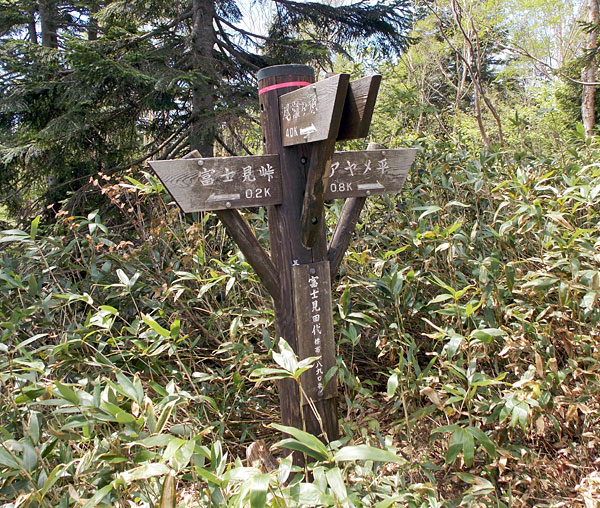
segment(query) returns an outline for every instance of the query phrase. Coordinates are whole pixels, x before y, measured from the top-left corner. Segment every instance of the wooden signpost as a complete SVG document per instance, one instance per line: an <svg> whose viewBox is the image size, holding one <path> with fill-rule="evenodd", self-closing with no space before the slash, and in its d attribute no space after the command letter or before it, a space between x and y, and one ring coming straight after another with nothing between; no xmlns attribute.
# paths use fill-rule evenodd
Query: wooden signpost
<svg viewBox="0 0 600 508"><path fill-rule="evenodd" d="M259 156L215 158L194 158L169 161L154 161L150 163L153 169L180 207L186 213L200 211L273 205L281 204L282 197L279 158L278 154Z"/></svg>
<svg viewBox="0 0 600 508"><path fill-rule="evenodd" d="M381 78L378 74L350 82L348 74L340 74L316 83L313 68L302 65L283 65L264 68L258 74L264 153L272 155L217 158L196 157L170 161L154 161L150 164L166 188L184 212L214 210L259 276L274 300L277 336L284 338L300 358L317 357L317 361L300 379L302 391L291 378L282 380L279 385L282 421L286 425L299 427L330 442L338 437L337 402L337 377L333 374L336 364L332 309L331 284L343 257L367 196L400 192L417 151L412 149L388 150L371 142L367 151L334 152L336 141L363 137L367 135ZM260 245L249 225L235 208L268 205L270 255ZM324 200L345 199L340 218L328 244L324 216Z"/></svg>

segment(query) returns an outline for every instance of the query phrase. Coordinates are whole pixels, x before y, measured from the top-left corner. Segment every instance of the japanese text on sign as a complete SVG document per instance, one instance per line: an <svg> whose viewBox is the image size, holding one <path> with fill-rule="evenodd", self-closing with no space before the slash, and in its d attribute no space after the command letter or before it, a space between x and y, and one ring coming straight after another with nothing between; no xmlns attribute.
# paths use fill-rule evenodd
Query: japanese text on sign
<svg viewBox="0 0 600 508"><path fill-rule="evenodd" d="M314 347L314 352L318 359L315 363L313 369L314 370L317 383L317 396L322 397L324 392L323 377L323 366L321 352L321 341L322 337L321 322L321 309L319 305L319 275L310 275L308 279L308 284L310 289L311 303L311 311L312 339Z"/></svg>
<svg viewBox="0 0 600 508"><path fill-rule="evenodd" d="M281 179L278 156L269 155L196 159L183 159L171 161L152 161L150 164L178 204L186 212L255 206L267 206L281 203Z"/></svg>
<svg viewBox="0 0 600 508"><path fill-rule="evenodd" d="M220 180L225 183L230 183L236 181L236 175L240 175L237 180L243 182L249 182L253 183L257 181L257 176L262 179L266 179L267 183L271 182L275 171L273 167L267 163L257 168L253 168L253 166L247 165L237 170L229 167L225 167L220 172L213 168L204 167L204 160L199 160L198 162L200 169L198 177L202 186L211 186Z"/></svg>
<svg viewBox="0 0 600 508"><path fill-rule="evenodd" d="M318 104L316 95L314 95L309 98L302 100L295 100L292 102L284 105L282 109L282 117L288 121L296 120L310 114L311 115L318 113Z"/></svg>

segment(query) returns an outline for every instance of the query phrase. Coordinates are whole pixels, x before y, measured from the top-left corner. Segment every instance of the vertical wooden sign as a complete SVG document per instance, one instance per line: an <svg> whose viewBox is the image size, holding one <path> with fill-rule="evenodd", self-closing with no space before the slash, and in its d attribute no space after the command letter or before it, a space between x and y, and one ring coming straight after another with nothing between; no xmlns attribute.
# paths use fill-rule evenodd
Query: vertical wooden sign
<svg viewBox="0 0 600 508"><path fill-rule="evenodd" d="M332 300L330 278L330 269L328 260L315 263L295 266L292 270L294 297L294 310L296 317L296 327L298 338L298 353L301 358L318 357L312 368L301 376L301 383L304 393L304 397L313 402L324 399L337 397L337 375L326 381L326 376L336 362L332 309ZM305 399L302 404L306 405L309 401Z"/></svg>

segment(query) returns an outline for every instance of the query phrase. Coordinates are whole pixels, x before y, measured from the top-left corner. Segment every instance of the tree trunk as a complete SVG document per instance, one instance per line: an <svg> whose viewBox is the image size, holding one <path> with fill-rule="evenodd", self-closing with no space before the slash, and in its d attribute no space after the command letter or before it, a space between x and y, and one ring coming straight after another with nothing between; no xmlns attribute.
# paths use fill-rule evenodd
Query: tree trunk
<svg viewBox="0 0 600 508"><path fill-rule="evenodd" d="M473 60L473 55L472 46L468 44L465 44L463 61L468 69L473 85L474 96L475 114L482 141L488 150L490 147L490 142L483 121L481 107L481 88L479 85L479 76L472 70ZM465 40L467 39L465 35Z"/></svg>
<svg viewBox="0 0 600 508"><path fill-rule="evenodd" d="M55 48L58 46L57 27L57 5L56 0L40 0L38 4L38 9L40 18L42 41L42 46Z"/></svg>
<svg viewBox="0 0 600 508"><path fill-rule="evenodd" d="M583 85L581 109L582 113L582 118L585 135L587 137L592 136L595 124L595 103L596 85ZM586 48L590 53L598 47L598 35L599 9L599 0L589 0L587 22L596 26L588 34ZM592 58L582 70L582 82L592 83L596 81L596 58Z"/></svg>
<svg viewBox="0 0 600 508"><path fill-rule="evenodd" d="M38 44L38 38L37 34L35 18L36 8L35 3L31 8L29 12L29 17L30 15L28 26L28 31L30 43L31 42L35 44Z"/></svg>
<svg viewBox="0 0 600 508"><path fill-rule="evenodd" d="M213 21L215 14L215 7L214 0L193 0L192 7L192 26L191 37L193 70L195 77L192 92L192 107L190 137L190 150L196 149L206 157L212 157L215 132L214 118L215 100L215 93L217 81L217 75L213 53L213 49L216 42L216 36Z"/></svg>
<svg viewBox="0 0 600 508"><path fill-rule="evenodd" d="M88 41L96 41L98 37L98 21L95 16L98 10L98 6L96 2L90 2L90 11L88 23Z"/></svg>

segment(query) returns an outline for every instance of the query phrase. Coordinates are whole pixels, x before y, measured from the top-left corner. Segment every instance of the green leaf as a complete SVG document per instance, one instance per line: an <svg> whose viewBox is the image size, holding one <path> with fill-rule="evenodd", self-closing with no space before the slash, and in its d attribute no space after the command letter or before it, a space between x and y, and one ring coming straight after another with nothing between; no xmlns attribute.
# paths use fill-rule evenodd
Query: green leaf
<svg viewBox="0 0 600 508"><path fill-rule="evenodd" d="M35 239L37 235L38 228L41 217L42 216L38 215L32 220L31 224L30 235L31 239Z"/></svg>
<svg viewBox="0 0 600 508"><path fill-rule="evenodd" d="M116 272L118 277L120 281L123 285L128 286L129 284L129 278L122 269L117 269Z"/></svg>
<svg viewBox="0 0 600 508"><path fill-rule="evenodd" d="M37 412L33 411L30 415L29 425L28 428L33 444L36 445L40 442L41 426L41 414Z"/></svg>
<svg viewBox="0 0 600 508"><path fill-rule="evenodd" d="M317 460L326 460L321 454L317 452L311 447L304 443L292 438L286 438L276 443L274 446L285 448L303 453Z"/></svg>
<svg viewBox="0 0 600 508"><path fill-rule="evenodd" d="M222 487L228 483L221 479L213 473L203 468L199 467L195 467L195 470L198 475L199 476L208 483L220 487Z"/></svg>
<svg viewBox="0 0 600 508"><path fill-rule="evenodd" d="M341 449L333 458L334 461L344 461L365 460L369 460L377 462L395 462L393 463L405 462L404 459L389 451L362 444L364 445L351 446L347 446Z"/></svg>
<svg viewBox="0 0 600 508"><path fill-rule="evenodd" d="M174 471L170 471L164 481L161 491L161 495L160 499L159 508L176 508L176 475Z"/></svg>
<svg viewBox="0 0 600 508"><path fill-rule="evenodd" d="M281 367L290 373L294 374L298 367L298 361L296 356L294 352L287 342L281 337L278 344L280 351L280 353L273 351L273 360Z"/></svg>
<svg viewBox="0 0 600 508"><path fill-rule="evenodd" d="M271 426L280 431L289 434L295 438L295 441L301 444L312 453L304 452L319 460L331 460L331 455L324 444L316 437L312 435L294 427L285 426L277 424L272 424ZM280 446L285 446L280 443L286 442L285 447L290 448L289 443L294 440L286 439L277 444Z"/></svg>
<svg viewBox="0 0 600 508"><path fill-rule="evenodd" d="M423 212L418 218L419 221L427 216L442 210L443 209L439 206L435 205L431 205L429 206L425 206L415 207L411 209L414 211L419 211L424 210Z"/></svg>
<svg viewBox="0 0 600 508"><path fill-rule="evenodd" d="M454 297L450 294L440 294L428 302L428 306L429 305L442 302L453 299Z"/></svg>
<svg viewBox="0 0 600 508"><path fill-rule="evenodd" d="M479 340L484 343L488 344L493 342L494 338L505 335L505 331L495 328L487 328L483 329L474 330L471 334L471 338L472 337Z"/></svg>
<svg viewBox="0 0 600 508"><path fill-rule="evenodd" d="M400 495L396 495L392 497L389 497L373 505L373 508L388 508L393 505L396 506L396 503L404 500L406 496Z"/></svg>
<svg viewBox="0 0 600 508"><path fill-rule="evenodd" d="M347 500L348 496L346 488L339 468L335 467L326 470L325 474L328 483L337 499L344 505L349 505Z"/></svg>
<svg viewBox="0 0 600 508"><path fill-rule="evenodd" d="M0 464L11 468L16 470L20 469L21 465L16 461L19 460L15 458L9 453L0 445Z"/></svg>
<svg viewBox="0 0 600 508"><path fill-rule="evenodd" d="M196 441L195 439L191 439L193 440L186 441L175 453L171 462L173 467L178 471L186 467L189 463L194 452Z"/></svg>
<svg viewBox="0 0 600 508"><path fill-rule="evenodd" d="M181 323L179 319L175 319L171 325L170 326L170 335L172 339L177 339L179 336L180 331Z"/></svg>
<svg viewBox="0 0 600 508"><path fill-rule="evenodd" d="M282 459L281 460L278 470L278 474L277 477L280 484L285 484L291 472L293 466L293 462L291 456Z"/></svg>
<svg viewBox="0 0 600 508"><path fill-rule="evenodd" d="M511 420L510 425L514 427L518 424L524 429L526 428L528 419L529 410L529 406L524 402L517 402L512 409L511 416Z"/></svg>
<svg viewBox="0 0 600 508"><path fill-rule="evenodd" d="M22 442L23 448L23 464L27 471L32 472L34 471L37 465L38 461L38 456L34 448L29 441L30 440L26 440Z"/></svg>
<svg viewBox="0 0 600 508"><path fill-rule="evenodd" d="M80 402L78 397L75 391L71 388L56 381L55 385L59 392L62 397L73 404L77 406Z"/></svg>
<svg viewBox="0 0 600 508"><path fill-rule="evenodd" d="M84 504L82 508L96 508L99 502L107 495L113 490L112 484L108 484L99 490Z"/></svg>
<svg viewBox="0 0 600 508"><path fill-rule="evenodd" d="M290 490L292 496L298 502L300 506L334 506L334 501L333 496L324 493L313 483L300 483L293 486Z"/></svg>
<svg viewBox="0 0 600 508"><path fill-rule="evenodd" d="M438 434L443 433L454 432L461 429L460 425L453 424L452 425L448 425L439 427L431 431L431 434Z"/></svg>
<svg viewBox="0 0 600 508"><path fill-rule="evenodd" d="M72 465L74 461L65 464L57 465L51 472L40 491L40 500L44 498L47 493L54 485L59 478L61 478L65 471Z"/></svg>
<svg viewBox="0 0 600 508"><path fill-rule="evenodd" d="M171 401L165 406L157 422L155 429L155 433L161 433L163 429L171 415L175 405L177 401Z"/></svg>
<svg viewBox="0 0 600 508"><path fill-rule="evenodd" d="M170 468L166 465L162 463L154 463L152 464L146 464L123 472L119 475L124 481L129 482L137 480L146 479L152 477L167 475L170 471Z"/></svg>
<svg viewBox="0 0 600 508"><path fill-rule="evenodd" d="M555 277L541 277L532 280L528 282L524 283L522 287L531 287L535 289L533 290L540 291L544 291L550 288L554 288L558 283L559 279Z"/></svg>
<svg viewBox="0 0 600 508"><path fill-rule="evenodd" d="M596 291L588 291L584 296L581 301L581 307L590 311L594 309L596 305L596 300L598 296L598 292Z"/></svg>
<svg viewBox="0 0 600 508"><path fill-rule="evenodd" d="M171 435L165 434L160 434L162 435L157 435L146 438L139 441L134 441L130 444L134 445L138 445L146 448L159 447L168 445L172 439L178 439Z"/></svg>
<svg viewBox="0 0 600 508"><path fill-rule="evenodd" d="M149 315L143 314L142 317L143 321L153 330L161 336L166 338L170 338L170 331L165 329L160 325Z"/></svg>
<svg viewBox="0 0 600 508"><path fill-rule="evenodd" d="M28 294L33 297L38 295L39 290L39 286L34 274L29 275L28 286Z"/></svg>
<svg viewBox="0 0 600 508"><path fill-rule="evenodd" d="M294 377L287 370L274 368L257 368L252 371L249 376L253 381L261 381L274 380Z"/></svg>
<svg viewBox="0 0 600 508"><path fill-rule="evenodd" d="M463 456L466 467L471 467L473 463L474 457L474 439L472 435L462 428L461 430L454 434L458 434L458 438L462 444L463 452Z"/></svg>
<svg viewBox="0 0 600 508"><path fill-rule="evenodd" d="M268 352L269 351L271 350L273 346L273 342L267 329L263 327L262 332L262 338L266 348Z"/></svg>
<svg viewBox="0 0 600 508"><path fill-rule="evenodd" d="M248 467L240 466L229 470L224 476L224 480L231 480L240 482L244 482L251 479L255 476L261 474L259 470L253 467Z"/></svg>
<svg viewBox="0 0 600 508"><path fill-rule="evenodd" d="M115 418L118 423L127 424L131 424L136 422L136 418L116 405L105 401L101 403L101 408Z"/></svg>
<svg viewBox="0 0 600 508"><path fill-rule="evenodd" d="M495 458L497 454L497 449L495 444L481 429L474 427L468 427L466 430L481 444L487 453L490 457Z"/></svg>
<svg viewBox="0 0 600 508"><path fill-rule="evenodd" d="M168 461L172 459L175 455L178 450L187 443L187 440L182 439L173 437L169 442L166 448L163 453L162 457L164 461Z"/></svg>
<svg viewBox="0 0 600 508"><path fill-rule="evenodd" d="M399 384L398 373L393 373L389 378L387 384L387 393L388 397L392 397L395 393Z"/></svg>
<svg viewBox="0 0 600 508"><path fill-rule="evenodd" d="M138 399L138 393L132 381L131 381L122 373L117 371L116 376L118 384L117 389L124 395L141 405L143 401Z"/></svg>
<svg viewBox="0 0 600 508"><path fill-rule="evenodd" d="M451 334L453 335L449 335L449 341L445 347L449 360L454 356L460 347L464 339L464 337L460 335L456 334Z"/></svg>
<svg viewBox="0 0 600 508"><path fill-rule="evenodd" d="M270 476L267 474L257 474L251 479L250 496L250 502L251 508L264 508L266 505L267 495L269 484Z"/></svg>

